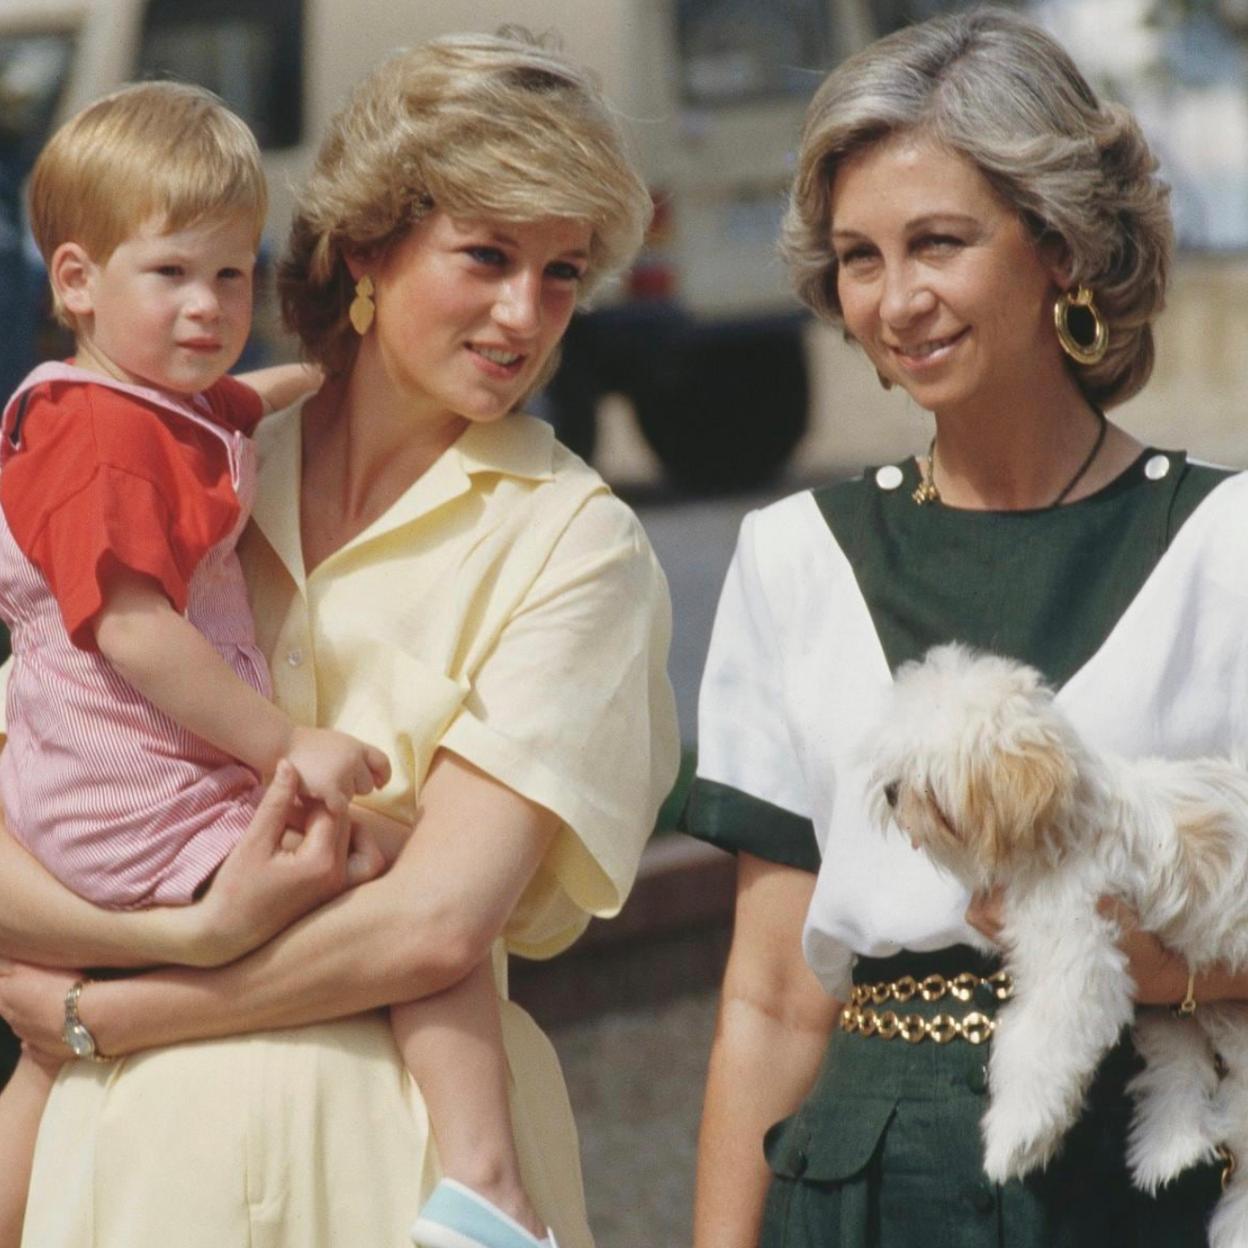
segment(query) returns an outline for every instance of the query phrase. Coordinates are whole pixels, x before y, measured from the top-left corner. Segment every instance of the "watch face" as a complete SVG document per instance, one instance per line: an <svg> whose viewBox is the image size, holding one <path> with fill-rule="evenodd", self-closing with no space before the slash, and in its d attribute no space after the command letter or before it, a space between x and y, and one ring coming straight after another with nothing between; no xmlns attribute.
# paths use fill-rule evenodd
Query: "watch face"
<svg viewBox="0 0 1248 1248"><path fill-rule="evenodd" d="M67 1045L79 1059L89 1059L94 1056L95 1048L94 1041L87 1029L80 1024L66 1027L64 1039Z"/></svg>

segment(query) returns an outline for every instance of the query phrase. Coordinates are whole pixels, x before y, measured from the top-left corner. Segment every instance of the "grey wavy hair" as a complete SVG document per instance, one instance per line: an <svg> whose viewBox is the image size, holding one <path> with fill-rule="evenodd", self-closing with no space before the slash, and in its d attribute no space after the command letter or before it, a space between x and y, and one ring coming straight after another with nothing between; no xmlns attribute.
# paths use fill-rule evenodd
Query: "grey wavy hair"
<svg viewBox="0 0 1248 1248"><path fill-rule="evenodd" d="M592 232L588 264L580 290L584 296L606 275L625 267L640 246L652 209L649 192L637 173L624 132L590 74L517 27L507 27L498 35L470 34L441 37L388 58L360 83L330 126L299 201L277 278L286 323L300 337L306 355L333 373L344 371L354 358L356 337L347 317L353 286L345 256L378 253L398 241L413 223L434 210L516 224L561 217L590 224Z"/></svg>
<svg viewBox="0 0 1248 1248"><path fill-rule="evenodd" d="M1127 400L1147 382L1155 359L1151 323L1162 308L1173 245L1168 187L1156 176L1156 162L1134 118L1120 105L1100 102L1061 45L1039 27L1006 10L988 7L929 20L881 39L839 65L822 84L808 110L780 243L799 297L820 317L841 324L836 259L831 244L831 187L841 161L901 131L924 136L971 160L1001 197L1016 210L1034 239L1064 244L1071 283L1089 286L1109 330L1108 352L1097 365L1069 367L1088 400L1102 407Z"/></svg>

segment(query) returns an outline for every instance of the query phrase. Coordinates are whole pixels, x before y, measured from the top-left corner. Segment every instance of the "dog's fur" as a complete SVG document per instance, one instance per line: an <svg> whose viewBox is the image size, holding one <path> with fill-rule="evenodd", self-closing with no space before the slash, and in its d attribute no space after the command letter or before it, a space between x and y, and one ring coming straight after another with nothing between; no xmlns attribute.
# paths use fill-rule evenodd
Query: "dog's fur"
<svg viewBox="0 0 1248 1248"><path fill-rule="evenodd" d="M1004 954L1016 994L999 1012L989 1062L990 1101L983 1122L986 1174L996 1182L1023 1175L1051 1158L1078 1114L1092 1074L1136 1013L1119 923L1097 908L1101 896L1120 897L1157 936L1196 972L1217 962L1235 970L1248 965L1248 770L1224 759L1127 759L1095 753L1083 743L1034 669L1007 660L945 645L899 671L886 719L866 744L873 767L872 807L881 824L892 824L973 891L1002 888ZM1133 1038L1146 1066L1129 1086L1135 1101L1128 1159L1136 1184L1150 1193L1193 1164L1212 1160L1223 1142L1242 1161L1217 1208L1209 1233L1212 1248L1248 1247L1248 1005L1202 1003L1188 1019L1159 1008L1139 1010ZM1219 1079L1214 1052L1226 1063Z"/></svg>

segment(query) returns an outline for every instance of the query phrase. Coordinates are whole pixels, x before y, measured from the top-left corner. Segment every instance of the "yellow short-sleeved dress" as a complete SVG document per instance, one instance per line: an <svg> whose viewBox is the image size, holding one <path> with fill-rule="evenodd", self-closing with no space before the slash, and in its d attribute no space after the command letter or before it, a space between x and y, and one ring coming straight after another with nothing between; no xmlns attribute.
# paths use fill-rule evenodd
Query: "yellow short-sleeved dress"
<svg viewBox="0 0 1248 1248"><path fill-rule="evenodd" d="M300 417L292 408L262 425L260 501L242 547L261 644L271 662L277 700L295 719L351 732L388 750L394 776L376 800L380 810L408 818L435 749L442 745L561 816L565 825L508 925L506 948L531 956L551 956L573 941L592 916L616 912L632 882L642 845L675 772L679 741L666 671L671 612L662 573L634 515L539 422L522 416L470 428L381 519L306 576L299 542ZM162 1049L104 1066L67 1066L53 1092L40 1133L24 1240L30 1248L403 1248L409 1223L438 1176L428 1120L418 1090L401 1064L383 1011L332 1023ZM518 1145L530 1192L564 1248L590 1248L575 1130L555 1054L529 1017L509 1002L503 1010Z"/></svg>

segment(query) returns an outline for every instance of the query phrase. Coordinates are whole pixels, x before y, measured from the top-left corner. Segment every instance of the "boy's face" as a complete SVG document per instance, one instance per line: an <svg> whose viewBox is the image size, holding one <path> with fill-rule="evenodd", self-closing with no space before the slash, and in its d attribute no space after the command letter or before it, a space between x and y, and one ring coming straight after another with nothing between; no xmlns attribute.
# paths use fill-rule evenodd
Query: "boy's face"
<svg viewBox="0 0 1248 1248"><path fill-rule="evenodd" d="M77 363L130 383L147 385L181 394L194 394L213 384L234 365L244 347L251 325L253 272L255 261L254 225L249 218L238 216L209 220L175 232L166 232L159 221L148 222L120 244L102 266L85 259L81 303L73 309L78 320Z"/></svg>

